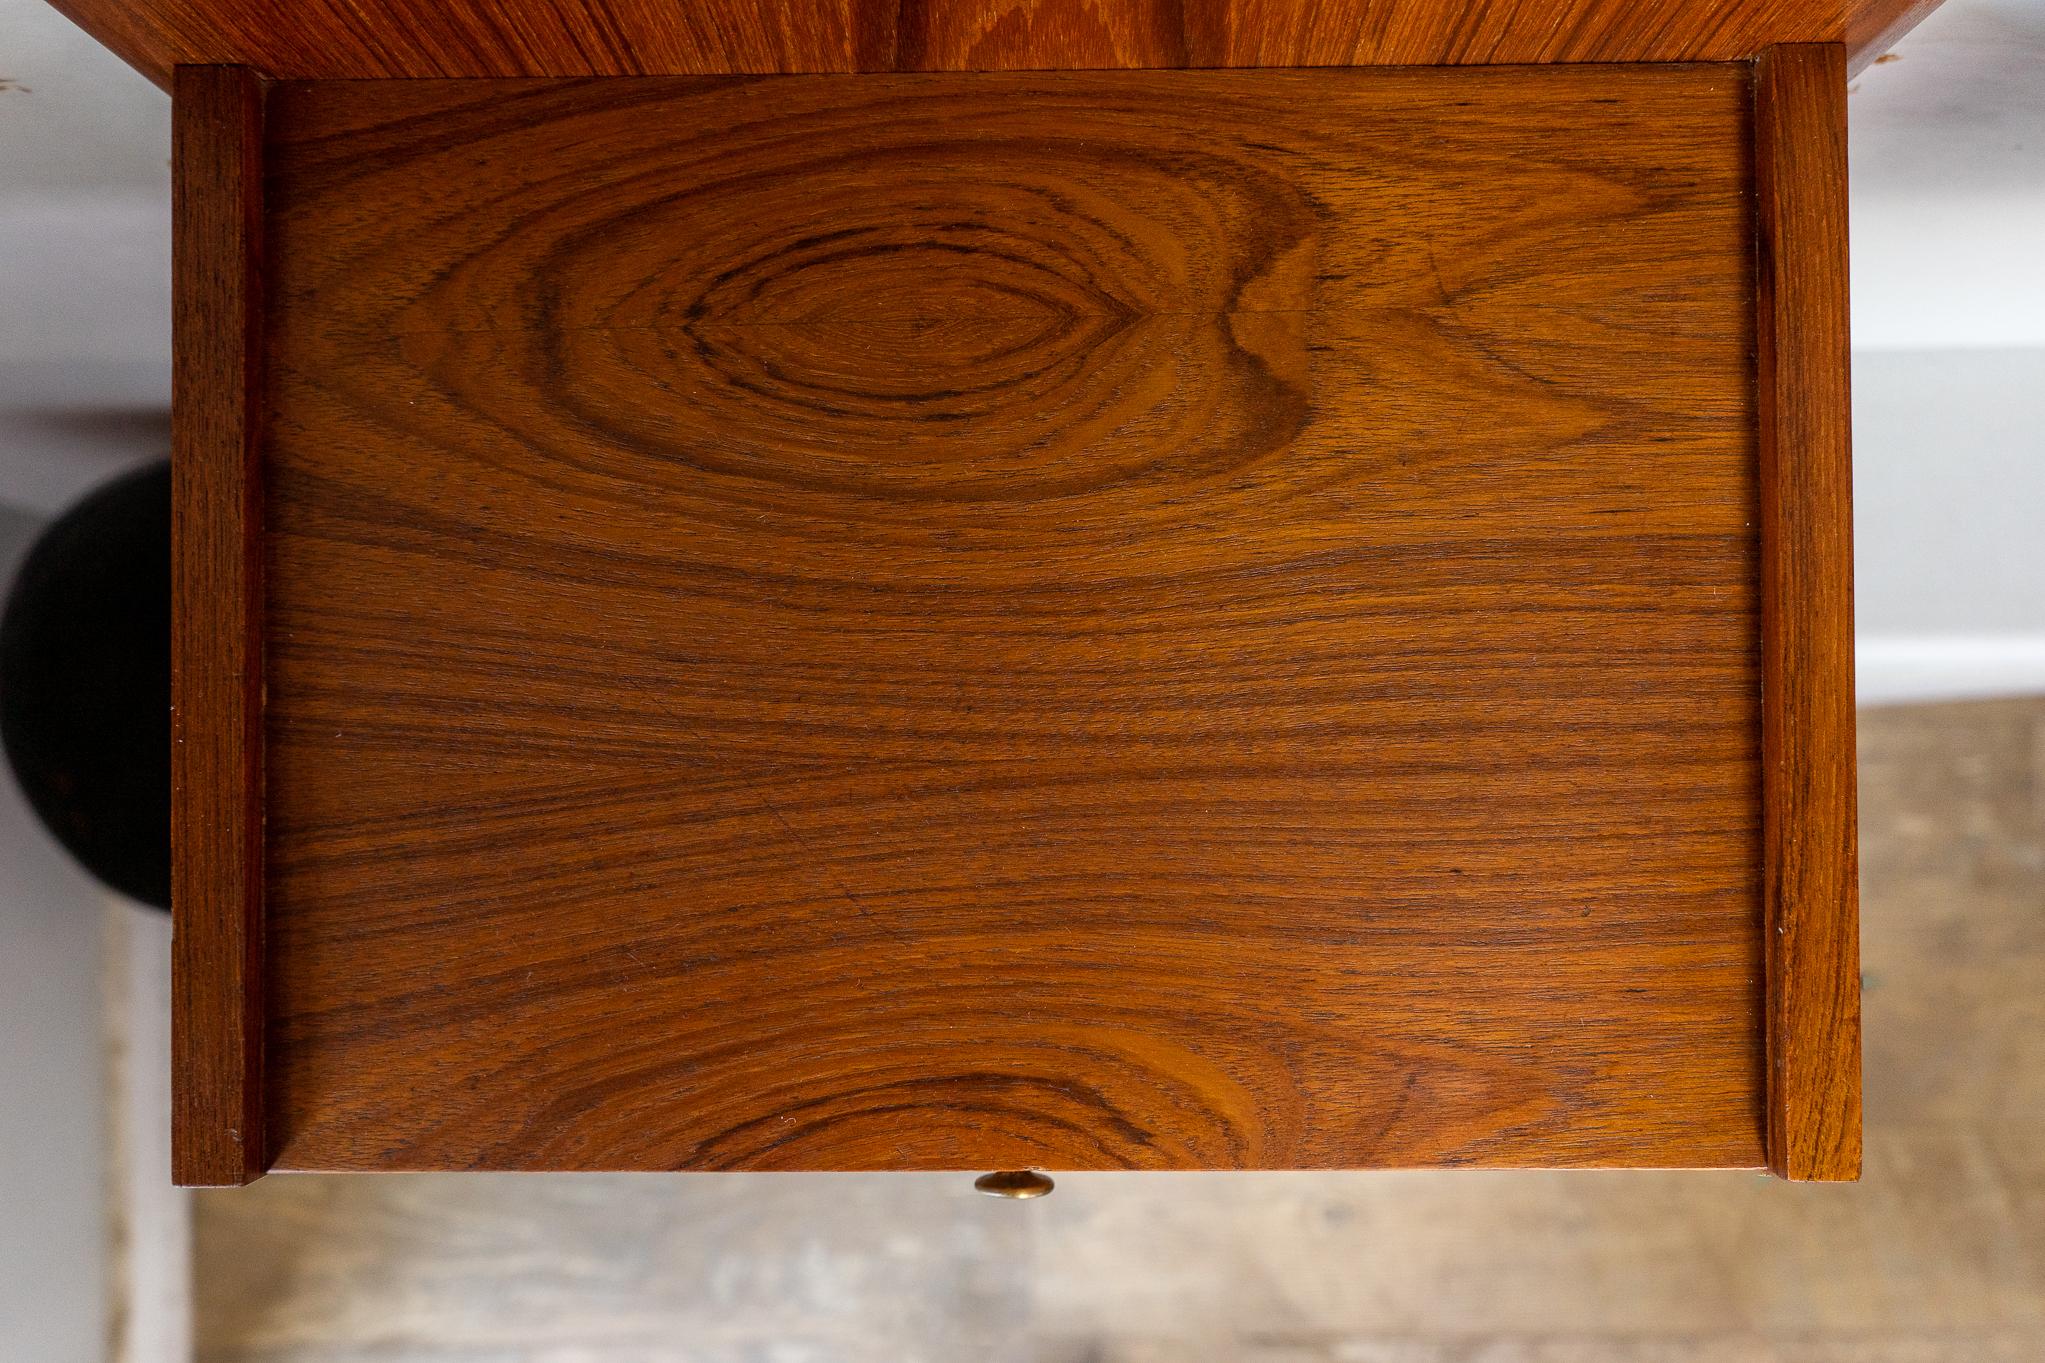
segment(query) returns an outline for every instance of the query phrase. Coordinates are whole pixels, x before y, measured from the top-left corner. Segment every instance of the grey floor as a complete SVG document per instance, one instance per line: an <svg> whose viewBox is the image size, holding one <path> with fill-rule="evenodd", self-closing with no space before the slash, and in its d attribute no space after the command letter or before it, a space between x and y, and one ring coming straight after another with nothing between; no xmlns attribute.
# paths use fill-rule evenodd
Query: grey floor
<svg viewBox="0 0 2045 1363"><path fill-rule="evenodd" d="M1877 711L1861 716L1868 1176L1857 1186L1795 1186L1742 1174L1074 1175L1044 1202L1007 1205L975 1196L959 1176L271 1177L247 1190L201 1195L197 1209L197 1330L205 1363L509 1363L1036 1360L1040 1363L1944 1363L2038 1363L2045 1344L2045 700Z"/></svg>

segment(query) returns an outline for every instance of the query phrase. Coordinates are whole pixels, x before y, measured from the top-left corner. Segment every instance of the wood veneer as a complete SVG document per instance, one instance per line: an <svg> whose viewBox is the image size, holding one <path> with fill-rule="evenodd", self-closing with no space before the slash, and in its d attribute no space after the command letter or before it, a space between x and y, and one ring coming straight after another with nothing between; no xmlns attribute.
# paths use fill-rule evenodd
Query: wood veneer
<svg viewBox="0 0 2045 1363"><path fill-rule="evenodd" d="M54 5L145 75L165 86L178 63L240 63L279 78L476 77L807 73L865 71L1407 65L1728 60L1753 58L1773 44L1845 41L1856 69L1878 56L1937 3L1924 0L1131 0L1101 4L1078 0L660 0L295 0L281 9L276 0L52 0Z"/></svg>
<svg viewBox="0 0 2045 1363"><path fill-rule="evenodd" d="M243 67L186 67L179 71L174 104L174 268L176 279L173 433L172 900L177 928L173 963L174 1171L178 1183L192 1185L244 1183L267 1167L263 1137L263 634L260 417L255 408L261 389L262 93L257 79Z"/></svg>
<svg viewBox="0 0 2045 1363"><path fill-rule="evenodd" d="M1757 65L1755 193L1759 208L1758 292L1763 562L1764 754L1769 942L1770 1163L1775 1172L1799 1178L1857 1178L1860 1162L1860 1041L1853 643L1845 84L1844 53L1831 45L1774 49Z"/></svg>
<svg viewBox="0 0 2045 1363"><path fill-rule="evenodd" d="M268 716L268 1158L285 1168L1142 1168L1402 1165L1760 1165L1764 1158L1759 472L1749 73L1743 65L1663 68L275 85L268 101L264 451Z"/></svg>

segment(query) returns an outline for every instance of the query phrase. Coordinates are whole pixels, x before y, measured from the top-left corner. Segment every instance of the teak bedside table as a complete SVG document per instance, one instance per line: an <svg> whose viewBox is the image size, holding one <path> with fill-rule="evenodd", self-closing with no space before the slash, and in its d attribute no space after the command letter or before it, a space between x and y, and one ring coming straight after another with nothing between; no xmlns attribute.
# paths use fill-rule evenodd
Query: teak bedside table
<svg viewBox="0 0 2045 1363"><path fill-rule="evenodd" d="M407 10L418 23L378 47L318 0L294 30L74 1L66 7L141 65L176 66L176 1176L232 1184L273 1169L1192 1169L1416 1166L1765 1166L1792 1178L1853 1178L1860 1144L1850 593L1843 40L1906 20L1903 5L1576 4L1571 25L1518 19L1511 4L1372 6L1335 57L1302 11L1173 27L1146 7L941 6L837 30L843 67L1341 65L1340 69L716 75L835 69L830 53L751 43L765 10L699 31L627 3L491 29L472 4Z"/></svg>

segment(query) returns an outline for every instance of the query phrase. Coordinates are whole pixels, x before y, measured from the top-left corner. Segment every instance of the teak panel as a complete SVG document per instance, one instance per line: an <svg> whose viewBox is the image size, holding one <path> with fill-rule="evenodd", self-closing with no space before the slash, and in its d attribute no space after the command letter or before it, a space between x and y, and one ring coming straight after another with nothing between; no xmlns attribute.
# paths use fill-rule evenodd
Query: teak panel
<svg viewBox="0 0 2045 1363"><path fill-rule="evenodd" d="M259 434L262 202L262 93L258 81L242 67L185 67L178 73L174 106L174 328L172 751L173 1065L173 1174L184 1185L238 1185L267 1168L263 1138L263 611Z"/></svg>
<svg viewBox="0 0 2045 1363"><path fill-rule="evenodd" d="M1770 1167L1791 1178L1857 1178L1861 1147L1856 791L1852 582L1845 59L1837 46L1793 46L1771 51L1757 66L1755 101L1761 465L1763 490L1764 784L1769 964Z"/></svg>
<svg viewBox="0 0 2045 1363"><path fill-rule="evenodd" d="M277 85L268 106L269 1148L280 1167L664 1169L1762 1164L1764 1135L1755 311L1748 71L1743 67Z"/></svg>
<svg viewBox="0 0 2045 1363"><path fill-rule="evenodd" d="M1933 7L1937 0L1105 0L482 0L292 0L281 14L277 0L52 0L56 7L160 85L178 63L243 63L276 78L474 77L753 74L870 71L1258 67L1733 60L1752 58L1772 44L1847 41L1857 65L1870 61Z"/></svg>

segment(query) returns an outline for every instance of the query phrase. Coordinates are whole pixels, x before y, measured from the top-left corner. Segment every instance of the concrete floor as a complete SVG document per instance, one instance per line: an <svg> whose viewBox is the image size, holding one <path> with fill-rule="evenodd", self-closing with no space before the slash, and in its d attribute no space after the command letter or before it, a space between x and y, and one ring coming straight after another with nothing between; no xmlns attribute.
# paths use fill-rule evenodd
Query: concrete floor
<svg viewBox="0 0 2045 1363"><path fill-rule="evenodd" d="M1793 1186L1746 1174L1074 1175L1040 1203L993 1203L956 1176L522 1176L273 1177L243 1191L201 1194L196 1212L197 1350L204 1363L570 1363L1032 1360L1038 1363L2016 1363L2045 1361L2045 700L1865 712L1862 717L1867 1176L1858 1186Z"/></svg>

